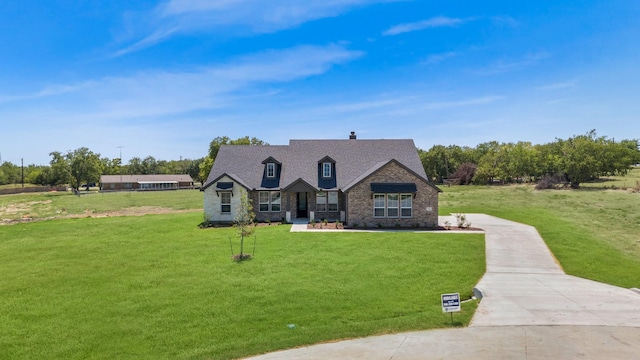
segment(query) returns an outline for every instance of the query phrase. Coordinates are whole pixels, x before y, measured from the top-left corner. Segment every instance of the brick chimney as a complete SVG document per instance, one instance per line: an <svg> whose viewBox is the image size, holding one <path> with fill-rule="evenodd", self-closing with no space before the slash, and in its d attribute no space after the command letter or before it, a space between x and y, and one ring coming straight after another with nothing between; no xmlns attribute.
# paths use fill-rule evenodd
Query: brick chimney
<svg viewBox="0 0 640 360"><path fill-rule="evenodd" d="M351 131L349 138L351 140L356 140L356 136L355 131Z"/></svg>

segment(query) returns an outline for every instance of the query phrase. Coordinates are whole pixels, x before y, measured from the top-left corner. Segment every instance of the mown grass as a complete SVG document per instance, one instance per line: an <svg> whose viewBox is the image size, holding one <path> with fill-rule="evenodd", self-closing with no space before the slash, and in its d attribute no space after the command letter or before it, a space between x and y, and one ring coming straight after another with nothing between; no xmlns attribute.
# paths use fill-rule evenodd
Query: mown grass
<svg viewBox="0 0 640 360"><path fill-rule="evenodd" d="M451 212L485 213L535 226L566 272L578 276L625 287L640 287L640 194L619 190L592 189L535 191L532 186L509 186L483 187L474 186L444 187L440 199L440 214L447 214Z"/></svg>
<svg viewBox="0 0 640 360"><path fill-rule="evenodd" d="M161 207L176 210L201 210L203 206L203 193L197 190L179 190L177 191L158 191L138 192L134 191L118 192L81 192L80 196L67 192L32 193L0 196L0 219L18 220L26 217L37 219L75 215L88 215L118 211L129 208L144 207ZM12 207L12 211L6 211Z"/></svg>
<svg viewBox="0 0 640 360"><path fill-rule="evenodd" d="M440 310L440 293L459 292L466 297L485 271L483 235L392 233L290 233L287 225L258 227L255 259L239 263L232 262L229 238L236 239L232 229L199 229L200 214L194 213L133 217L68 219L0 227L0 357L10 359L40 358L53 359L226 359L330 340L412 330L451 326L449 316ZM476 304L470 301L453 317L458 326L468 324Z"/></svg>
<svg viewBox="0 0 640 360"><path fill-rule="evenodd" d="M627 175L623 176L615 176L603 177L597 180L584 183L583 182L580 187L589 189L592 188L601 188L624 189L640 189L640 167L634 167Z"/></svg>

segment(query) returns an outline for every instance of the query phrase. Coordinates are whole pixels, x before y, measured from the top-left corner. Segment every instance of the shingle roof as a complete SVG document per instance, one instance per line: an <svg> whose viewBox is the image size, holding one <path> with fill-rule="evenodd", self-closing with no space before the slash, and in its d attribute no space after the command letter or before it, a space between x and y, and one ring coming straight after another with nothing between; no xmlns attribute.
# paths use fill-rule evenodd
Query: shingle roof
<svg viewBox="0 0 640 360"><path fill-rule="evenodd" d="M222 145L204 187L207 187L215 180L225 174L233 174L240 179L251 189L259 189L264 169L263 161L271 157L282 164L280 188L285 188L300 179L316 187L318 183L318 162L327 156L334 160L336 164L335 172L338 189L342 189L357 180L371 169L393 160L402 164L424 180L428 181L412 139L388 139L376 140L362 139L360 140L291 140L288 145L266 145L262 146L244 145Z"/></svg>

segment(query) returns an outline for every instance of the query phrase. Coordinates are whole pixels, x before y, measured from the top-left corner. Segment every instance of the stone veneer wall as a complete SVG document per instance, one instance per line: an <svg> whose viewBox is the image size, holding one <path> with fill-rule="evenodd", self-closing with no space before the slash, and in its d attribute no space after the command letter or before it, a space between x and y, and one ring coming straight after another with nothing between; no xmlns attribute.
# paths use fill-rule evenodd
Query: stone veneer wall
<svg viewBox="0 0 640 360"><path fill-rule="evenodd" d="M380 225L387 227L412 227L416 226L425 227L435 227L438 223L438 191L396 163L391 162L367 178L359 184L349 190L348 195L347 224L352 227L356 224L360 227L376 227ZM415 183L418 191L412 201L413 210L411 218L374 218L373 213L373 200L370 185L372 183Z"/></svg>
<svg viewBox="0 0 640 360"><path fill-rule="evenodd" d="M233 191L233 195L231 198L231 213L221 213L221 201L220 197L216 192L216 184L213 185L204 190L204 208L206 220L210 222L223 223L229 223L233 222L237 209L240 205L241 191L246 191L237 184L234 184ZM225 182L233 182L231 178L224 177L218 181Z"/></svg>

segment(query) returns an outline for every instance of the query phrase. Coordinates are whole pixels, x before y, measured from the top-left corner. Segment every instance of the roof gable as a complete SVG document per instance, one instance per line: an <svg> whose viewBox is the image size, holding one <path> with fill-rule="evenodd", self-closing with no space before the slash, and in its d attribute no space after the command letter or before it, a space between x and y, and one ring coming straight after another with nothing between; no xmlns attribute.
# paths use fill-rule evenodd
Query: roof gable
<svg viewBox="0 0 640 360"><path fill-rule="evenodd" d="M271 158L281 163L278 188L284 189L301 180L318 190L332 188L345 190L358 179L392 160L397 162L425 181L426 176L413 141L409 139L394 139L372 140L291 140L288 145L225 145L221 146L205 186L223 174L234 174L247 185L247 189L258 189L263 188L262 184L265 162ZM335 182L321 187L318 180L318 164L331 161L334 165L332 172Z"/></svg>
<svg viewBox="0 0 640 360"><path fill-rule="evenodd" d="M435 189L439 192L443 191L437 187L427 180L427 178L421 174L414 171L410 168L395 159L392 159L386 162L381 162L376 164L363 173L349 184L344 187L343 191L347 192L352 188L368 178L370 176L390 164L394 163L402 168L417 178ZM424 174L424 170L422 170L423 175Z"/></svg>

